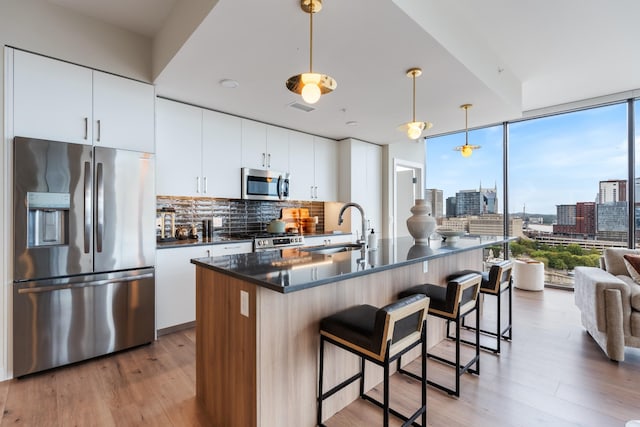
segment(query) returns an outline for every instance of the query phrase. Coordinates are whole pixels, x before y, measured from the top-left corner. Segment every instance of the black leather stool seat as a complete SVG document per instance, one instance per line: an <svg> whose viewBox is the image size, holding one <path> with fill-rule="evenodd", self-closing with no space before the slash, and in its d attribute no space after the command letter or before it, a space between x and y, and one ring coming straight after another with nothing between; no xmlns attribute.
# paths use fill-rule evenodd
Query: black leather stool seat
<svg viewBox="0 0 640 427"><path fill-rule="evenodd" d="M345 310L321 320L320 325L320 329L325 332L342 339L371 352L375 352L379 351L382 337L380 331L384 326L384 322L385 318L384 313L378 313L379 309L370 305L359 305Z"/></svg>
<svg viewBox="0 0 640 427"><path fill-rule="evenodd" d="M413 294L380 308L365 304L352 307L320 320L320 351L317 424L322 427L322 402L356 380L360 380L360 397L375 404L383 409L383 425L388 426L390 413L404 421L403 426L418 426L426 427L426 380L422 380L422 405L410 416L406 416L389 407L389 386L390 362L399 358L403 354L420 344L423 357L422 368L423 376L426 377L426 320L429 303L429 298L422 294ZM324 354L324 342L329 342L360 357L360 372L347 379L325 392L323 388ZM383 403L364 393L365 359L384 368L384 378ZM418 418L422 419L422 425L415 422Z"/></svg>
<svg viewBox="0 0 640 427"><path fill-rule="evenodd" d="M458 283L454 279L444 286L429 284L417 285L407 289L399 293L399 298L403 298L415 294L424 294L430 297L430 312L435 311L448 314L452 319L456 317L456 312L458 305L463 306L471 301L475 299L475 291L473 287L468 288L463 290L461 299L456 300Z"/></svg>
<svg viewBox="0 0 640 427"><path fill-rule="evenodd" d="M476 324L479 329L479 318L477 314L478 296L482 278L479 272L469 271L465 274L459 275L448 280L445 286L430 284L416 285L399 293L400 298L415 294L424 294L430 298L428 314L445 319L446 323L447 337L455 339L455 362L427 352L427 357L455 367L455 385L453 389L431 381L427 381L428 384L455 396L459 396L460 384L460 376L467 372L479 374L480 370L479 341L479 332L476 333L476 343L471 343L475 348L475 355L464 366L460 361L460 343L464 342L460 336L460 327L466 315L476 310ZM414 378L420 377L403 369L399 357L398 362L398 371ZM456 328L456 337L449 337L449 323L454 321Z"/></svg>
<svg viewBox="0 0 640 427"><path fill-rule="evenodd" d="M492 265L488 272L475 272L482 275L482 279L480 293L488 295L493 295L497 297L497 302L496 325L495 330L480 329L481 333L497 338L495 347L481 345L481 348L499 354L501 350L501 338L510 341L512 337L512 261L505 260ZM502 311L501 305L502 301L501 294L508 290L508 322L503 328L501 319ZM446 280L455 280L460 277L474 272L473 270L462 270L448 275ZM466 326L463 321L463 327L470 329L475 328ZM462 342L469 343L463 340Z"/></svg>

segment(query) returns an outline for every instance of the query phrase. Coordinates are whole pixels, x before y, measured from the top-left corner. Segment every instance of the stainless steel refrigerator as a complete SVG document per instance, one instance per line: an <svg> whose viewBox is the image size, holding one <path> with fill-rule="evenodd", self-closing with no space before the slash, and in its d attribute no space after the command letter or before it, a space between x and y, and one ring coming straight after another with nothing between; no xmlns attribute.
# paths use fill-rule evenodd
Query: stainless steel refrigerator
<svg viewBox="0 0 640 427"><path fill-rule="evenodd" d="M155 280L154 276L155 244L155 162L153 154L84 145L17 137L14 141L14 216L13 373L15 377L75 362L153 341L155 336Z"/></svg>

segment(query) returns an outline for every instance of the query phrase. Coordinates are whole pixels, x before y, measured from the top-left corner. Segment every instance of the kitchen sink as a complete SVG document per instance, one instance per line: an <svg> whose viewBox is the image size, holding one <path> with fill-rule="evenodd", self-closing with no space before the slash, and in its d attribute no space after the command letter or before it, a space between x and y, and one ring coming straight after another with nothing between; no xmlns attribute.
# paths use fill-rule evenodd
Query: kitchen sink
<svg viewBox="0 0 640 427"><path fill-rule="evenodd" d="M359 250L363 247L359 244L349 243L343 243L339 244L309 247L305 247L298 249L301 251L319 254L331 254L356 250Z"/></svg>

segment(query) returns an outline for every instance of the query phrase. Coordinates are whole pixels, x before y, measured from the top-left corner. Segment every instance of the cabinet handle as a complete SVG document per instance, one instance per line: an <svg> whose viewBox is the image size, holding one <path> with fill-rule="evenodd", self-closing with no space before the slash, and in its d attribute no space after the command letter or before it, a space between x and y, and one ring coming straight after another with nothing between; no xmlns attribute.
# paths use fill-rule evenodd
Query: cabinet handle
<svg viewBox="0 0 640 427"><path fill-rule="evenodd" d="M87 140L88 138L88 117L85 117L84 120L84 139Z"/></svg>
<svg viewBox="0 0 640 427"><path fill-rule="evenodd" d="M203 186L204 188L203 193L206 194L207 194L208 190L207 182L207 178L206 175L203 179Z"/></svg>
<svg viewBox="0 0 640 427"><path fill-rule="evenodd" d="M313 195L313 188L315 187L311 186L310 189L310 196L312 200L314 196Z"/></svg>
<svg viewBox="0 0 640 427"><path fill-rule="evenodd" d="M270 152L267 156L267 167L270 168L271 166L271 156Z"/></svg>
<svg viewBox="0 0 640 427"><path fill-rule="evenodd" d="M101 120L97 120L97 142L100 142L101 136Z"/></svg>
<svg viewBox="0 0 640 427"><path fill-rule="evenodd" d="M318 188L316 185L314 188L314 198L317 199L318 197L317 192Z"/></svg>
<svg viewBox="0 0 640 427"><path fill-rule="evenodd" d="M266 154L263 151L262 156L262 167L265 167Z"/></svg>
<svg viewBox="0 0 640 427"><path fill-rule="evenodd" d="M211 250L207 249L206 252L207 253L207 257L211 257Z"/></svg>
<svg viewBox="0 0 640 427"><path fill-rule="evenodd" d="M198 177L200 176L196 177L196 192L199 193L200 193L200 177Z"/></svg>

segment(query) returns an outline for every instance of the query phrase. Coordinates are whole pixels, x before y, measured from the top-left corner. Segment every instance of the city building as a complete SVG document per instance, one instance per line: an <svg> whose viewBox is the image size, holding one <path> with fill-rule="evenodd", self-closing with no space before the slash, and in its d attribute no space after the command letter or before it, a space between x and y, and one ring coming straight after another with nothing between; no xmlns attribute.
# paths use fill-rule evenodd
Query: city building
<svg viewBox="0 0 640 427"><path fill-rule="evenodd" d="M607 180L605 181L599 181L598 204L614 202L627 201L627 180Z"/></svg>
<svg viewBox="0 0 640 427"><path fill-rule="evenodd" d="M576 228L575 233L584 235L593 236L596 234L596 204L593 202L580 202L576 204Z"/></svg>
<svg viewBox="0 0 640 427"><path fill-rule="evenodd" d="M597 238L602 240L623 241L627 241L628 227L628 204L623 200L618 202L603 203L597 205Z"/></svg>
<svg viewBox="0 0 640 427"><path fill-rule="evenodd" d="M431 210L433 218L439 218L443 216L443 190L435 189L425 189L425 199L427 204L431 206Z"/></svg>
<svg viewBox="0 0 640 427"><path fill-rule="evenodd" d="M553 234L572 234L575 232L576 218L576 205L563 204L563 205L556 205L557 213L557 222L553 226Z"/></svg>
<svg viewBox="0 0 640 427"><path fill-rule="evenodd" d="M489 214L487 215L468 217L468 228L469 234L476 235L490 235L497 236L502 235L504 227L503 223L504 219L503 214ZM508 235L518 237L523 237L523 219L519 217L510 216L508 223Z"/></svg>
<svg viewBox="0 0 640 427"><path fill-rule="evenodd" d="M493 214L497 213L498 200L497 197L497 187L489 189L480 187L479 190L462 190L456 193L456 216L475 215Z"/></svg>
<svg viewBox="0 0 640 427"><path fill-rule="evenodd" d="M456 212L457 198L454 196L446 198L446 209L445 213L447 218L455 217L456 216Z"/></svg>

